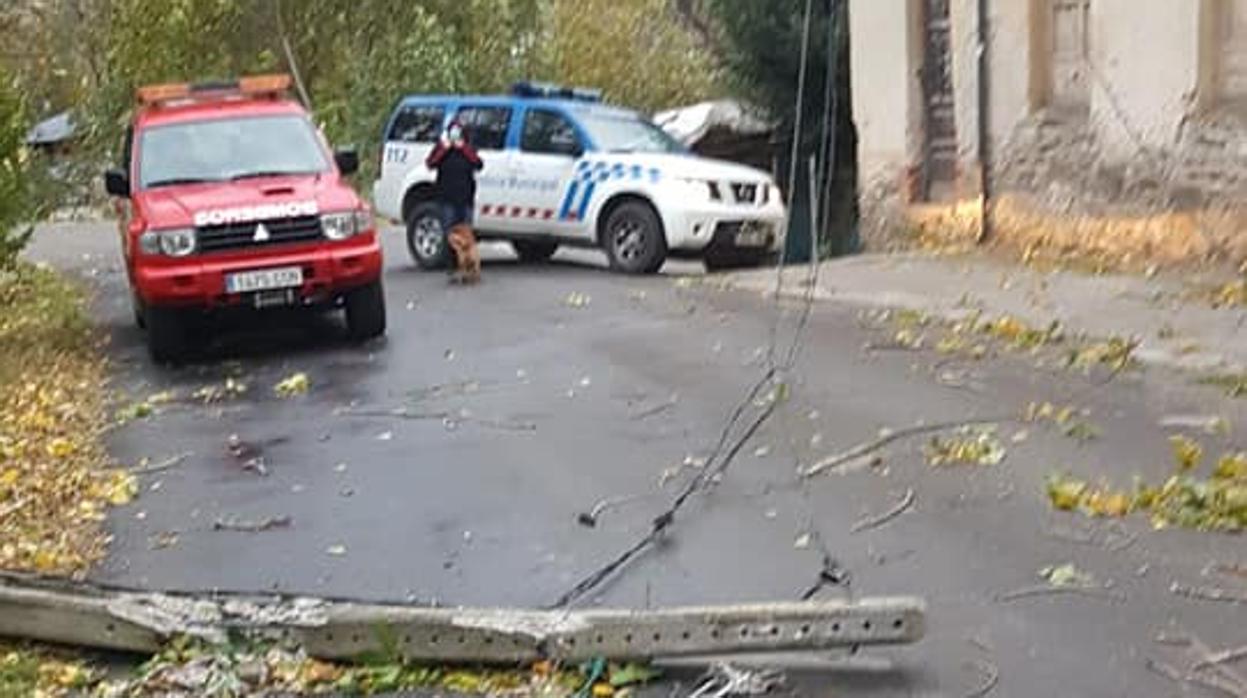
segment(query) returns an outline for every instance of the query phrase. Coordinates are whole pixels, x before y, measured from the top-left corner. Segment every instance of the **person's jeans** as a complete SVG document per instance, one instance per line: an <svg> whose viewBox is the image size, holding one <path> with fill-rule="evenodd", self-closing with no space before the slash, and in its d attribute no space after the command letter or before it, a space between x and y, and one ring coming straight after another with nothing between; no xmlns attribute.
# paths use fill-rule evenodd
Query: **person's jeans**
<svg viewBox="0 0 1247 698"><path fill-rule="evenodd" d="M442 203L442 217L443 231L447 234L455 225L464 224L471 225L473 217L473 206L447 203Z"/></svg>

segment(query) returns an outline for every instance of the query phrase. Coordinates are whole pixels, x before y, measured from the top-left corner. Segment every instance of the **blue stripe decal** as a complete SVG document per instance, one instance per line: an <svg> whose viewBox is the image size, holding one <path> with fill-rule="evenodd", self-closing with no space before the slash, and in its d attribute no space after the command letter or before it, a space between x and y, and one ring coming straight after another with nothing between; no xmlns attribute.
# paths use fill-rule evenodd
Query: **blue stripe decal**
<svg viewBox="0 0 1247 698"><path fill-rule="evenodd" d="M590 182L585 189L583 197L581 201L578 213L578 220L584 221L588 211L589 205L596 187L596 183Z"/></svg>
<svg viewBox="0 0 1247 698"><path fill-rule="evenodd" d="M579 181L573 180L568 189L560 208L559 217L560 220L566 220L570 214L572 206L579 188Z"/></svg>

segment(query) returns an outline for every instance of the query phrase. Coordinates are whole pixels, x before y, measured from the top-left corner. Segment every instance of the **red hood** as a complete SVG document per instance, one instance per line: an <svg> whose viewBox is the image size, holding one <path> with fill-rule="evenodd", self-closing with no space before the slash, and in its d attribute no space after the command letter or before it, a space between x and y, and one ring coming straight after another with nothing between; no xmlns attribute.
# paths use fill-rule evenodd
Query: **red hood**
<svg viewBox="0 0 1247 698"><path fill-rule="evenodd" d="M197 214L201 223L219 223L234 220L257 220L355 209L360 206L360 198L334 174L326 173L319 176L304 175L243 180L230 183L213 183L162 187L136 192L134 199L138 214L144 218L148 227L161 228L188 227L195 226Z"/></svg>

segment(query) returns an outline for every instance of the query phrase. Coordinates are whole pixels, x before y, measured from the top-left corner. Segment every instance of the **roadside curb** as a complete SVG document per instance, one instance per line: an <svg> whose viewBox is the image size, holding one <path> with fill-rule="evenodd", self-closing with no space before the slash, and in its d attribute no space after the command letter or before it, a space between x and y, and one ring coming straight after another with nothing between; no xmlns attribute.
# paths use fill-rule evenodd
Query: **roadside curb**
<svg viewBox="0 0 1247 698"><path fill-rule="evenodd" d="M786 300L801 300L812 298L816 301L866 309L900 309L917 311L942 321L956 322L977 311L993 315L1013 315L1033 326L1044 326L1058 320L1067 330L1094 338L1104 338L1107 334L1101 329L1079 325L1056 313L1020 312L1015 308L1004 308L994 305L987 299L979 298L972 304L964 304L958 300L893 289L873 289L867 292L839 288L826 281L827 276L835 274L835 263L831 262L820 269L820 280L816 289L810 294L807 267L793 266L785 269L783 283L779 295ZM1216 371L1244 371L1247 366L1216 350L1178 351L1157 343L1145 329L1132 334L1140 343L1133 356L1143 365L1189 373L1206 373ZM719 277L708 277L704 283L709 286L758 293L766 297L772 297L776 290L776 273L773 269L733 273ZM906 254L886 261L901 262L921 258Z"/></svg>

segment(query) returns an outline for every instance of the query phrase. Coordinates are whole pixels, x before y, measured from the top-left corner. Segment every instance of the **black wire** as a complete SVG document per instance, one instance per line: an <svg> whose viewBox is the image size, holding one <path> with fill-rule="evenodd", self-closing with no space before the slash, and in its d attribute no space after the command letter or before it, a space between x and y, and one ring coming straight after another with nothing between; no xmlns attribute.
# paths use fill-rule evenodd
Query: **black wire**
<svg viewBox="0 0 1247 698"><path fill-rule="evenodd" d="M557 599L549 608L565 608L595 589L660 540L679 512L693 495L703 490L728 468L742 449L774 414L783 399L781 395L773 395L764 409L723 456L719 458L736 425L764 387L772 383L780 369L774 362L778 319L771 329L771 337L767 355L767 370L735 408L724 427L705 467L685 485L666 510L652 520L650 532L611 560L583 578ZM792 171L796 169L796 150L800 141L801 113L804 107L805 78L808 61L809 26L813 0L807 0L805 16L805 32L802 45L802 63L797 108ZM805 307L792 340L784 365L784 370L791 369L798 352L796 347L803 339L814 298L812 283L804 297ZM832 576L828 571L835 563L825 552L823 575ZM789 183L789 199L791 203L795 190L795 175ZM777 287L775 317L780 316L780 295ZM817 261L811 252L815 282L817 278ZM782 280L782 252L779 275Z"/></svg>
<svg viewBox="0 0 1247 698"><path fill-rule="evenodd" d="M556 600L549 608L554 609L567 607L599 586L618 571L660 540L665 532L674 522L676 515L694 494L727 469L743 447L773 414L780 401L774 398L733 445L714 470L710 471L709 465L700 475L690 481L665 511L653 519L650 532L636 543L607 563L585 577ZM756 385L749 398L739 405L725 432L735 423L761 387L769 379L770 371L767 377ZM726 437L720 441L720 448L726 441Z"/></svg>

